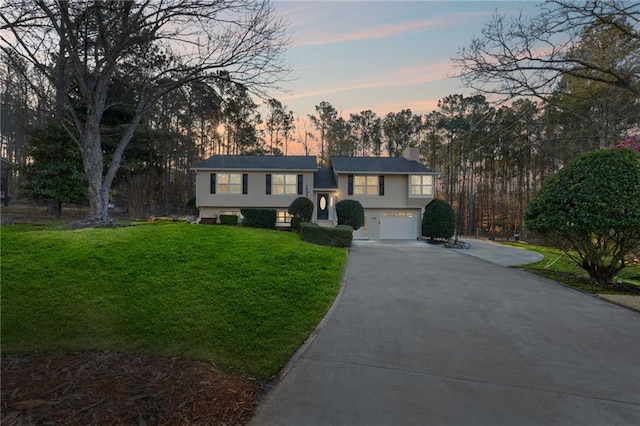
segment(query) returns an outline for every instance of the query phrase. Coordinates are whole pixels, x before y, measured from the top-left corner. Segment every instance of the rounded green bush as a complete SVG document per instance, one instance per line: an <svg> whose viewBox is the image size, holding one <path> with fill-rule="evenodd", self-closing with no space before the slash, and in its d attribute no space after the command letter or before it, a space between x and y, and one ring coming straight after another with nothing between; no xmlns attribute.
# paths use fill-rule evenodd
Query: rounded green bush
<svg viewBox="0 0 640 426"><path fill-rule="evenodd" d="M291 204L288 209L289 214L293 215L291 222L291 229L299 229L301 222L310 222L312 218L313 214L314 205L312 201L305 197L297 197Z"/></svg>
<svg viewBox="0 0 640 426"><path fill-rule="evenodd" d="M455 234L455 213L451 205L445 201L438 199L433 199L425 208L422 220L422 235L431 239L450 239Z"/></svg>
<svg viewBox="0 0 640 426"><path fill-rule="evenodd" d="M525 224L529 230L539 233L555 246L573 249L576 255L571 254L575 262L600 283L611 282L617 273L625 267L625 254L640 247L640 153L627 148L600 150L584 154L570 162L554 176L547 180L529 205L524 217Z"/></svg>
<svg viewBox="0 0 640 426"><path fill-rule="evenodd" d="M364 209L359 201L347 199L338 202L335 206L338 219L338 225L349 225L356 231L364 225Z"/></svg>

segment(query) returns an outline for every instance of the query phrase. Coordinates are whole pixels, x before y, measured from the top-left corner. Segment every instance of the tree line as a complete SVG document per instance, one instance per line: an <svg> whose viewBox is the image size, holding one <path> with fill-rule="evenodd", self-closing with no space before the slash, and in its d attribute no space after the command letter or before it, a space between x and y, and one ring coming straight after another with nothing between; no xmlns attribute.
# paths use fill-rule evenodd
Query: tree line
<svg viewBox="0 0 640 426"><path fill-rule="evenodd" d="M273 99L259 106L242 87L225 87L226 100L220 96L221 91L200 85L185 88L161 99L158 107L146 117L125 154L113 193L114 201L135 216L184 207L195 194L194 175L190 168L199 160L217 154L285 155L295 143L306 148L306 154L316 154L325 166L330 156L399 156L406 146L419 146L423 163L440 173L440 196L453 205L456 211L458 234L469 234L477 230L510 231L521 230L524 210L543 182L578 154L599 148L615 146L638 127L633 106L586 120L577 120L571 112L573 105L553 106L527 99L496 107L483 96L450 95L439 101L437 110L427 114L413 114L410 108L380 116L369 110L343 118L329 102L320 102L303 135L297 128L301 122L277 100ZM11 81L5 67L2 77L3 115L2 156L16 164L27 165L34 148L46 146L46 135L57 139L57 144L74 148L62 132L24 132L31 127L40 128L37 110L27 102L16 102L25 86L15 79ZM111 109L103 129L105 135L115 140L128 120L127 110ZM64 157L44 157L48 167L60 167ZM81 170L79 155L67 154ZM68 201L79 201L83 196L77 194ZM122 81L118 86L126 93L126 86Z"/></svg>
<svg viewBox="0 0 640 426"><path fill-rule="evenodd" d="M149 56L126 55L125 71L112 73L105 81L104 109L98 131L105 156L101 171L105 176L111 164L118 164L107 198L136 217L186 207L195 194L194 175L190 168L196 161L217 154L289 155L294 148L317 156L324 167L332 156L400 156L405 146L419 146L423 163L441 173L439 196L453 205L457 215L456 233L467 234L480 230L515 232L523 229L522 218L525 208L542 183L580 153L610 147L639 132L640 103L637 94L640 43L636 28L638 4L606 2L613 10L602 10L602 2L590 1L577 11L573 3L551 0L557 14L540 15L547 25L508 24L496 16L483 33L484 39L473 40L470 47L461 51L457 61L469 86L486 87L480 84L502 76L506 83L482 94L467 96L455 93L440 100L436 111L417 115L409 109L378 115L370 109L344 117L329 101L320 102L307 117L298 116L279 100L256 97L256 87L270 86L268 80L256 85L248 72L243 78L216 63L201 62L192 72L200 72L198 79L175 73L171 79L165 69L178 60L159 50ZM88 101L77 80L46 77L36 65L4 48L0 72L1 122L0 149L3 159L17 165L16 185L33 198L49 198L59 202L78 202L92 195L71 185L57 185L57 193L51 193L52 176L73 176L87 188L86 151L71 136L87 121ZM535 51L535 46L506 46L519 35L528 41L557 36L544 28L559 28L552 19L583 23L572 30L572 43L561 48L567 70L542 68L528 73L532 60L518 62L524 53ZM275 54L283 47L273 33L262 33L263 48ZM90 27L97 20L78 13L77 19ZM506 52L514 52L508 66L486 56L505 59ZM155 89L153 102L145 100L142 88ZM76 167L62 171L52 165L68 161ZM49 62L51 73L61 66L54 54ZM116 22L126 11L110 10ZM258 22L273 22L256 10ZM199 11L206 18L216 18L207 8ZM86 40L97 43L92 31L86 31ZM60 88L72 84L61 101ZM152 36L140 46L155 46ZM150 71L157 71L155 79L148 79ZM496 104L496 95L506 102ZM555 51L554 65L560 63Z"/></svg>

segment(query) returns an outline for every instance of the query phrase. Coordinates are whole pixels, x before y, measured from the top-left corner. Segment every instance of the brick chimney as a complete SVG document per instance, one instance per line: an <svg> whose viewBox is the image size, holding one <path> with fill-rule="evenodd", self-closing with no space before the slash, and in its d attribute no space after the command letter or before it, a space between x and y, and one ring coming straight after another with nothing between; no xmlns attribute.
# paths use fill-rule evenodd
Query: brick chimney
<svg viewBox="0 0 640 426"><path fill-rule="evenodd" d="M402 156L406 159L410 161L413 161L420 162L420 151L418 147L414 147L408 146L403 151Z"/></svg>

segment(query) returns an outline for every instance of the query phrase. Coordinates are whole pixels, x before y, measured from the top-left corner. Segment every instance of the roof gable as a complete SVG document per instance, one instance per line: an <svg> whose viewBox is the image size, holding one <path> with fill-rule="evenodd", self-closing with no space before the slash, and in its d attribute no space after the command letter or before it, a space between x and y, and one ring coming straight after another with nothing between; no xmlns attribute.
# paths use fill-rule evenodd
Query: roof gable
<svg viewBox="0 0 640 426"><path fill-rule="evenodd" d="M338 188L333 169L328 168L319 168L314 174L314 189L334 189Z"/></svg>
<svg viewBox="0 0 640 426"><path fill-rule="evenodd" d="M433 174L438 173L415 161L411 161L402 157L332 157L331 162L334 169L337 173L380 173L403 174L424 174L429 173Z"/></svg>
<svg viewBox="0 0 640 426"><path fill-rule="evenodd" d="M201 161L194 165L193 170L203 169L208 170L228 170L232 169L245 170L290 170L301 171L306 170L313 171L317 170L317 161L315 156L268 156L246 155L215 155L205 160Z"/></svg>

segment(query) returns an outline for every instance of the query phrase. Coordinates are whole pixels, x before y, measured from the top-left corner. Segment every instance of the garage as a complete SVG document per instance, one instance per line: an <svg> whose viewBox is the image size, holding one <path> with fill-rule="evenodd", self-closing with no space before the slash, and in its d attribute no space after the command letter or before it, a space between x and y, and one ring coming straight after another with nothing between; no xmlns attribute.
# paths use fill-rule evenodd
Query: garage
<svg viewBox="0 0 640 426"><path fill-rule="evenodd" d="M417 220L418 214L414 211L384 211L379 214L380 226L380 239L416 239L418 235L417 226Z"/></svg>

